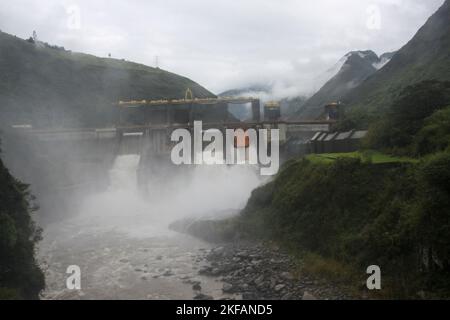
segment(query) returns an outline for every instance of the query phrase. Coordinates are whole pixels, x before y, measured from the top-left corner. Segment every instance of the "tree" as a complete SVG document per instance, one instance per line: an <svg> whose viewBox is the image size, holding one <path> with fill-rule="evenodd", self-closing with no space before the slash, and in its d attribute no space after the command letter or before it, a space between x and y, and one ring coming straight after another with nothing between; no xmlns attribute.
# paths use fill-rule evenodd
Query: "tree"
<svg viewBox="0 0 450 320"><path fill-rule="evenodd" d="M437 111L430 116L425 121L424 125L418 133L415 138L415 154L420 155L427 154L440 151L444 151L450 147L450 107Z"/></svg>
<svg viewBox="0 0 450 320"><path fill-rule="evenodd" d="M446 107L450 102L450 82L443 82L432 80L422 82L405 88L391 106L390 111L380 120L372 124L370 130L368 137L368 147L387 149L400 153L413 154L413 142L417 133L420 131L424 124L425 119L431 115L436 111Z"/></svg>

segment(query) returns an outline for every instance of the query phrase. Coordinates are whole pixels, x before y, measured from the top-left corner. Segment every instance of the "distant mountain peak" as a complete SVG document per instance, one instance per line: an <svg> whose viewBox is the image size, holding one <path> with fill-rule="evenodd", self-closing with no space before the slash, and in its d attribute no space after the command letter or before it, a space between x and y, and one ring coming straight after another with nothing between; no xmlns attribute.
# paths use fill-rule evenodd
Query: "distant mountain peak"
<svg viewBox="0 0 450 320"><path fill-rule="evenodd" d="M396 51L392 51L394 52L387 52L382 54L379 58L379 62L374 63L373 66L378 70L385 66L392 58L395 55Z"/></svg>
<svg viewBox="0 0 450 320"><path fill-rule="evenodd" d="M350 57L355 56L357 56L361 58L362 59L374 61L378 60L379 58L375 52L371 50L361 50L357 51L353 51L349 52L346 56Z"/></svg>
<svg viewBox="0 0 450 320"><path fill-rule="evenodd" d="M389 59L389 63L385 64L374 74L345 96L343 100L349 107L369 109L373 110L387 108L395 98L396 93L408 86L426 80L431 80L450 81L450 0L446 0L442 6L435 12L417 32L412 39L399 50L393 53L386 53L380 56L381 61Z"/></svg>
<svg viewBox="0 0 450 320"><path fill-rule="evenodd" d="M385 53L379 57L373 50L356 50L347 53L327 72L328 78L324 85L320 88L321 89L305 102L303 106L293 117L298 118L302 118L313 119L318 117L322 114L324 105L331 102L339 101L349 92L361 84L361 83L388 63L395 53Z"/></svg>

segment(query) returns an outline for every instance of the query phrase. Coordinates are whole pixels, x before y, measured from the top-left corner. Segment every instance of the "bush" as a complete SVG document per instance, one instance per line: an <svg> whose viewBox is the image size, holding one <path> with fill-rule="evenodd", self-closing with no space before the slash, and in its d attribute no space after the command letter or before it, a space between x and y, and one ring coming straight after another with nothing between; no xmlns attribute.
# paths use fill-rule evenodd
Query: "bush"
<svg viewBox="0 0 450 320"><path fill-rule="evenodd" d="M367 147L376 149L387 150L403 155L410 155L414 154L414 141L418 132L423 128L425 119L429 117L435 112L449 105L450 101L450 82L428 81L424 81L412 86L405 88L391 106L389 112L381 119L372 123L369 128L369 133L365 143ZM441 118L446 115L440 114L437 116ZM430 121L437 121L435 118Z"/></svg>
<svg viewBox="0 0 450 320"><path fill-rule="evenodd" d="M348 264L352 270L363 270L371 264L379 265L390 284L396 288L391 291L401 296L409 296L421 289L427 288L428 279L435 278L444 283L444 273L449 272L450 222L450 154L444 153L419 162L377 164L350 158L329 163L311 162L304 160L291 161L272 182L254 191L241 215L241 225L250 228L256 225L274 240L301 251L306 250L338 264ZM333 274L329 263L321 263L319 259L314 259L319 264L310 268ZM450 282L445 286L446 294L450 295ZM431 261L423 263L427 256Z"/></svg>
<svg viewBox="0 0 450 320"><path fill-rule="evenodd" d="M450 272L450 203L450 153L439 153L429 158L420 166L418 175L420 192L421 196L419 200L420 228L421 248L426 270L431 271L439 271Z"/></svg>
<svg viewBox="0 0 450 320"><path fill-rule="evenodd" d="M415 154L419 156L441 151L448 149L450 145L450 106L446 108L438 111L425 120L424 126L423 126L414 139Z"/></svg>
<svg viewBox="0 0 450 320"><path fill-rule="evenodd" d="M45 287L43 274L34 258L34 254L35 242L40 239L40 231L35 225L30 215L34 210L31 203L32 198L28 191L28 186L18 181L11 176L0 159L0 299L38 299L39 292Z"/></svg>

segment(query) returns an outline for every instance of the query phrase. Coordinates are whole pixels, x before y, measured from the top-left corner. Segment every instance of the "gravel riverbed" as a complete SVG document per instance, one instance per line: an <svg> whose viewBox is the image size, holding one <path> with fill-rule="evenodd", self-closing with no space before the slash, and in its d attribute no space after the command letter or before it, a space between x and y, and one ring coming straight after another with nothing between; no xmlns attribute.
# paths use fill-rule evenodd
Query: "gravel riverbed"
<svg viewBox="0 0 450 320"><path fill-rule="evenodd" d="M208 250L204 250L197 259L197 262L202 262L203 266L197 271L201 275L214 277L222 282L222 290L224 294L231 294L242 299L255 299L296 300L300 299L309 300L322 299L337 300L350 298L343 293L335 286L311 278L307 276L298 276L294 274L295 264L292 258L275 247L252 243L228 243ZM211 299L211 297L201 293L201 283L193 283L193 288L197 293L194 299Z"/></svg>

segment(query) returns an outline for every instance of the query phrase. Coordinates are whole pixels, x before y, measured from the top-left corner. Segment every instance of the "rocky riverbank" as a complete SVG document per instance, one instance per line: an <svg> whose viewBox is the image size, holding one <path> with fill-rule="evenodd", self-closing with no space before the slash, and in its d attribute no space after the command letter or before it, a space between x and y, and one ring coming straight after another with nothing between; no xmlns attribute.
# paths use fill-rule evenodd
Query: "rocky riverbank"
<svg viewBox="0 0 450 320"><path fill-rule="evenodd" d="M203 267L198 270L199 274L219 278L223 283L222 290L224 294L233 294L244 299L258 299L295 300L328 299L333 300L350 298L338 290L338 288L330 284L326 284L306 276L295 275L296 265L290 256L276 247L255 243L228 243L203 252L200 256L199 260L203 259ZM193 283L193 289L198 293L193 299L209 299L210 297L201 293L201 283Z"/></svg>

